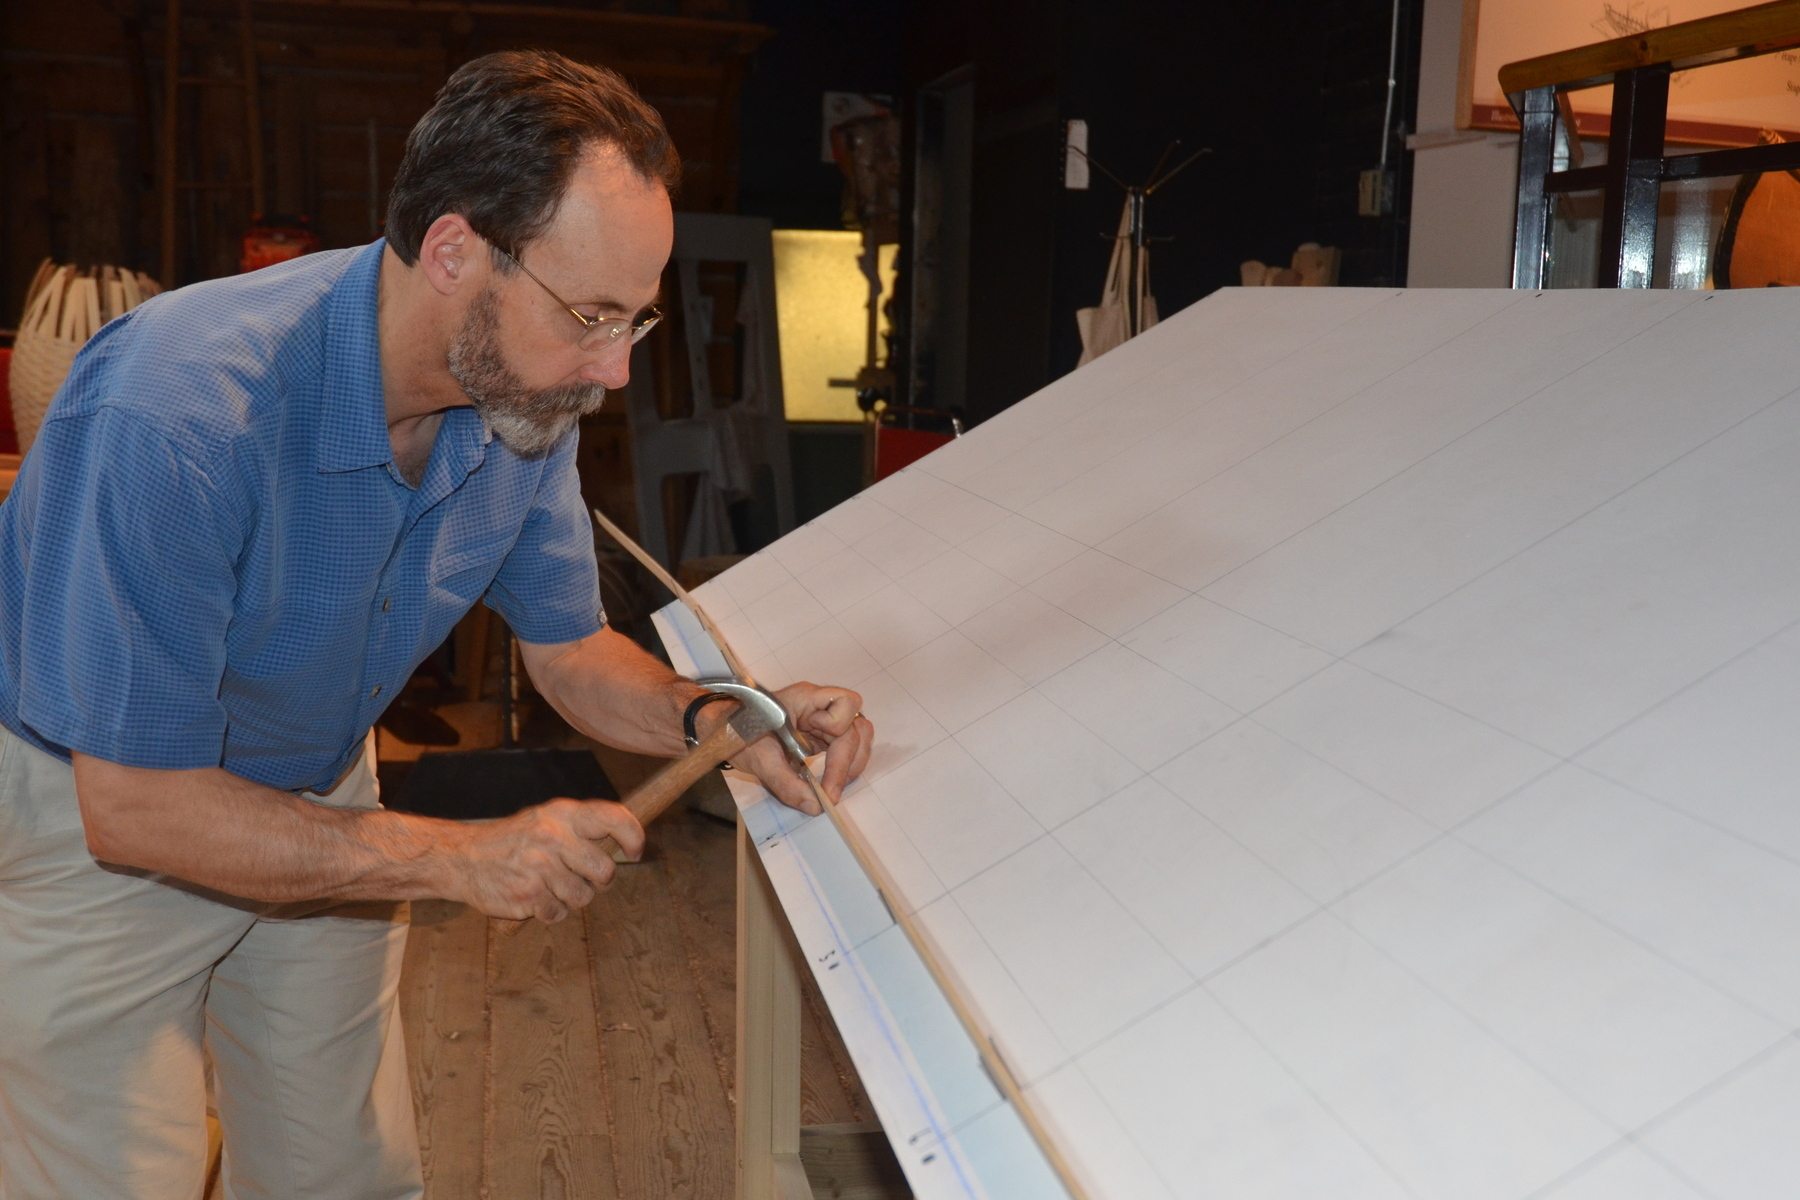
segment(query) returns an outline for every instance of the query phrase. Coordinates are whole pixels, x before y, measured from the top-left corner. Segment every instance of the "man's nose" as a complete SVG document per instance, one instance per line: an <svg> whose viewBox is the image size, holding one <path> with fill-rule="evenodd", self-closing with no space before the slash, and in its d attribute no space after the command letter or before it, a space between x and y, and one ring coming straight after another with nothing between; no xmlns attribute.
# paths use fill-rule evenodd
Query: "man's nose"
<svg viewBox="0 0 1800 1200"><path fill-rule="evenodd" d="M580 370L579 375L584 381L600 383L610 390L620 390L628 383L632 342L628 336L618 339L590 353L588 360Z"/></svg>

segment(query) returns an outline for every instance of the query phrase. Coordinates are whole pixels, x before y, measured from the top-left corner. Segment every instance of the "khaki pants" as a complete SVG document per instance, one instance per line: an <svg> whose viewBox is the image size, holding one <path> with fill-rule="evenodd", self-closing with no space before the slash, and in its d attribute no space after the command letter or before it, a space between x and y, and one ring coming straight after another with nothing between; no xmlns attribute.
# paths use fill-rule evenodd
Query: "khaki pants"
<svg viewBox="0 0 1800 1200"><path fill-rule="evenodd" d="M200 1197L206 1149L204 1053L211 1059L224 1147L223 1183L226 1196L400 1198L422 1195L417 1143L396 999L406 931L404 904L268 906L222 898L157 876L99 867L86 850L70 768L0 729L0 1196L6 1200L132 1197L181 1200ZM374 807L377 802L372 750L329 795L307 798L338 806Z"/></svg>

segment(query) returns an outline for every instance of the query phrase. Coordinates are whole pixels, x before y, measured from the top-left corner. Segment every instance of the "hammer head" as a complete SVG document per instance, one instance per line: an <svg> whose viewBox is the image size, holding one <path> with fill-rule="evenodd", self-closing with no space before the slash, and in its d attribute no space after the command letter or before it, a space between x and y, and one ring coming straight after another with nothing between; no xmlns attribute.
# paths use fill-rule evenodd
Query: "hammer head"
<svg viewBox="0 0 1800 1200"><path fill-rule="evenodd" d="M806 754L797 737L788 713L775 696L759 686L734 679L702 679L695 682L710 691L730 696L740 702L740 709L729 722L746 743L772 732L783 746L791 762L804 773Z"/></svg>

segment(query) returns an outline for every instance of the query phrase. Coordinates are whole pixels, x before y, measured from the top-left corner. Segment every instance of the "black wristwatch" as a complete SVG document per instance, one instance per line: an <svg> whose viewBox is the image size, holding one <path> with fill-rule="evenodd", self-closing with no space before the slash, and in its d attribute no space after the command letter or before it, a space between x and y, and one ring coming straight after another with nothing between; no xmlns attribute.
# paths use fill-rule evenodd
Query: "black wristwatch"
<svg viewBox="0 0 1800 1200"><path fill-rule="evenodd" d="M698 696L687 705L683 715L683 726L684 740L687 747L696 748L700 743L697 733L696 720L699 710L715 701L736 700L726 693L707 691ZM720 762L721 769L731 769L730 762Z"/></svg>

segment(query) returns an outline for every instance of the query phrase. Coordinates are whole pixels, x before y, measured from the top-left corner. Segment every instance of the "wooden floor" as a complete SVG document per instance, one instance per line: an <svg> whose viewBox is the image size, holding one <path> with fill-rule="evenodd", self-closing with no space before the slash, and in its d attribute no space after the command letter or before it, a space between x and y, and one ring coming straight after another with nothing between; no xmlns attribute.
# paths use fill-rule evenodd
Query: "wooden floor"
<svg viewBox="0 0 1800 1200"><path fill-rule="evenodd" d="M716 818L678 807L652 827L645 862L622 868L613 886L581 914L554 925L492 921L447 901L415 903L401 998L429 1198L443 1200L553 1197L562 1200L712 1200L732 1195L735 887L732 826ZM842 1045L810 980L803 1036L803 1121L808 1124L863 1122L874 1118ZM628 791L654 764L601 752L602 763L616 786ZM413 752L389 741L382 756Z"/></svg>

